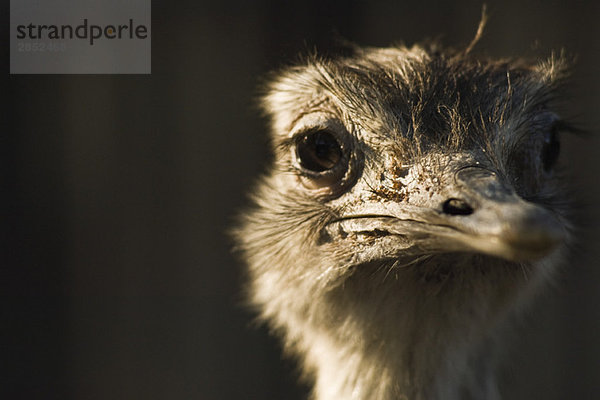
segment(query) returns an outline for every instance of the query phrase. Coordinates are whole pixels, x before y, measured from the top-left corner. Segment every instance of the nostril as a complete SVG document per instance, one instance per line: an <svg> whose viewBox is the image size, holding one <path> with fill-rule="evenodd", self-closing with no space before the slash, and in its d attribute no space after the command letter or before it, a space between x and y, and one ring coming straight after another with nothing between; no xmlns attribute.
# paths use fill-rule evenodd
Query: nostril
<svg viewBox="0 0 600 400"><path fill-rule="evenodd" d="M454 198L451 198L443 203L442 209L445 214L454 215L468 215L472 214L474 210L469 204L462 200Z"/></svg>

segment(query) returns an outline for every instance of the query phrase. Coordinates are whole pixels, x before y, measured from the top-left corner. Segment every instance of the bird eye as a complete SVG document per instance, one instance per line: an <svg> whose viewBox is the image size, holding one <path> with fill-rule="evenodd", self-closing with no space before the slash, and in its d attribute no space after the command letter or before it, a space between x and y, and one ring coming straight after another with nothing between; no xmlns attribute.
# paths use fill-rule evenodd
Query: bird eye
<svg viewBox="0 0 600 400"><path fill-rule="evenodd" d="M552 170L558 160L560 152L560 143L558 135L558 127L555 125L547 132L544 139L541 156L542 164L544 171L548 173Z"/></svg>
<svg viewBox="0 0 600 400"><path fill-rule="evenodd" d="M341 146L332 133L324 130L320 130L299 136L296 143L296 156L299 163L302 168L308 171L318 173L333 169L340 161L343 155Z"/></svg>

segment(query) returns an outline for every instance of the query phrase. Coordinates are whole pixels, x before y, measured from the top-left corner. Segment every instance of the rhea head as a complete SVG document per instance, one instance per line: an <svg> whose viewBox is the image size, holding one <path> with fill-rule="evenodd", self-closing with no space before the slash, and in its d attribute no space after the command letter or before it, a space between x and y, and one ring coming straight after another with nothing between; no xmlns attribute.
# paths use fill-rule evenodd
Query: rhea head
<svg viewBox="0 0 600 400"><path fill-rule="evenodd" d="M288 68L273 78L262 103L270 119L275 162L254 191L254 208L246 214L237 238L250 267L250 299L270 325L284 336L288 349L302 357L306 371L316 377L317 394L327 392L337 379L344 385L374 394L369 382L383 380L398 393L438 393L443 398L439 375L454 377L442 360L465 366L474 362L476 352L464 351L465 357L449 357L467 347L466 341L486 342L497 322L546 280L564 253L569 236L568 204L561 180L560 133L568 126L555 110L556 93L565 74L565 61L559 57L536 63L514 60L487 60L462 52L418 46L359 50L351 57L332 59L310 58L302 65ZM381 366L338 377L334 370L356 359L356 364ZM368 374L381 374L369 381Z"/></svg>

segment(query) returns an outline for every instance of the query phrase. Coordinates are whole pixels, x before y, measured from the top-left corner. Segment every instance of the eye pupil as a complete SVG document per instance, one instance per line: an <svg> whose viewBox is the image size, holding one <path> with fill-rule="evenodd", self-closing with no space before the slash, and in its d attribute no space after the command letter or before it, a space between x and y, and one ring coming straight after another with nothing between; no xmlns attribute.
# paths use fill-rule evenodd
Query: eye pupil
<svg viewBox="0 0 600 400"><path fill-rule="evenodd" d="M558 160L560 152L560 143L558 137L558 133L556 128L553 128L547 135L545 138L544 143L542 150L542 160L543 168L545 172L550 172Z"/></svg>
<svg viewBox="0 0 600 400"><path fill-rule="evenodd" d="M316 131L304 135L299 138L296 148L297 158L302 168L314 172L323 172L331 169L336 166L342 157L342 150L340 144L332 134L326 131Z"/></svg>

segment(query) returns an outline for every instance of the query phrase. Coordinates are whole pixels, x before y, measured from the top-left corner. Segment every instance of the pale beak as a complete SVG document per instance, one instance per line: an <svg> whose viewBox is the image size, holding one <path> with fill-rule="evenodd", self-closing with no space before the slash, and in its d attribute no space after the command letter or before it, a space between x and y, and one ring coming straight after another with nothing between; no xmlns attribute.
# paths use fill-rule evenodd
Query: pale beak
<svg viewBox="0 0 600 400"><path fill-rule="evenodd" d="M544 207L524 200L500 181L494 172L476 167L469 167L456 172L456 186L451 190L452 196L443 203L440 217L447 226L457 230L456 235L449 239L458 241L467 249L504 258L513 261L527 261L541 258L549 254L564 240L565 232L557 216Z"/></svg>
<svg viewBox="0 0 600 400"><path fill-rule="evenodd" d="M350 207L345 207L345 214L328 224L325 229L325 242L340 240L356 240L379 250L357 252L357 261L367 261L371 259L453 252L474 252L498 257L517 262L532 261L545 257L555 250L565 237L565 231L559 217L544 207L524 200L498 178L494 172L478 167L465 167L453 173L453 183L441 187L438 193L432 194L432 200L422 204L408 204L404 202L374 200L360 202Z"/></svg>

